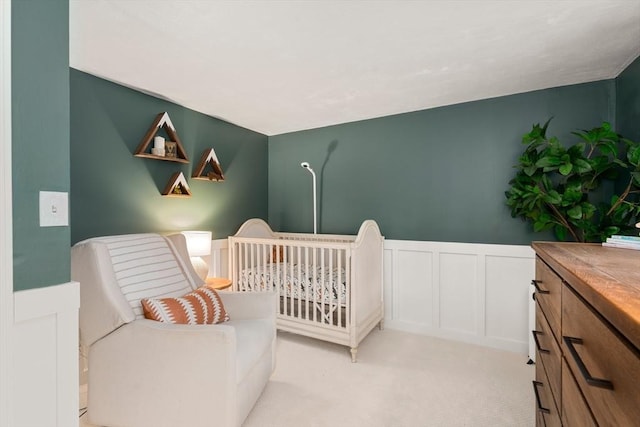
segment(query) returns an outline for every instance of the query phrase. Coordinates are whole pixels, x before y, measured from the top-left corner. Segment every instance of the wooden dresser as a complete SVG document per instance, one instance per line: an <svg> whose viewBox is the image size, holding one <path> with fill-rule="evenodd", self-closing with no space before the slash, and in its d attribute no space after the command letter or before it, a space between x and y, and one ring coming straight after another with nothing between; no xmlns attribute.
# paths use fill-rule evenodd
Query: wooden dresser
<svg viewBox="0 0 640 427"><path fill-rule="evenodd" d="M557 243L535 242L531 245L536 252L536 278L532 283L536 288L536 329L532 332L536 343L536 380L533 385L536 398L537 426L640 426L640 251L603 247L597 244Z"/></svg>

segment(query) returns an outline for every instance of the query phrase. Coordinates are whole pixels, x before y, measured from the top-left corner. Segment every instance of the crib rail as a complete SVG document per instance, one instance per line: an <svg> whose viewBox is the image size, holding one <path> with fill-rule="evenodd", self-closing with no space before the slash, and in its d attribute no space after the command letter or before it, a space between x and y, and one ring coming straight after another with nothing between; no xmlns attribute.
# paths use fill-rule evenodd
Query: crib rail
<svg viewBox="0 0 640 427"><path fill-rule="evenodd" d="M278 238L284 240L311 241L315 242L336 243L343 243L348 244L354 242L357 236L343 235L321 234L297 233L277 232L273 234Z"/></svg>
<svg viewBox="0 0 640 427"><path fill-rule="evenodd" d="M339 236L299 235L292 233L278 233L277 238L230 237L230 271L235 291L265 292L274 290L278 293L280 302L279 317L306 323L321 324L325 327L342 329L348 328L351 320L351 285L352 275L350 263L352 239Z"/></svg>

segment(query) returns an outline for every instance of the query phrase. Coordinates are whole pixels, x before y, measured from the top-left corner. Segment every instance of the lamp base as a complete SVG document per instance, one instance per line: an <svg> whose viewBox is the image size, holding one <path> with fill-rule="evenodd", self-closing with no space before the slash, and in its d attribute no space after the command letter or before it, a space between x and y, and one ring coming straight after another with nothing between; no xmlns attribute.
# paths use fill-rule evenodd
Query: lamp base
<svg viewBox="0 0 640 427"><path fill-rule="evenodd" d="M191 257L190 259L194 269L200 278L204 281L208 275L209 267L205 261L200 257Z"/></svg>

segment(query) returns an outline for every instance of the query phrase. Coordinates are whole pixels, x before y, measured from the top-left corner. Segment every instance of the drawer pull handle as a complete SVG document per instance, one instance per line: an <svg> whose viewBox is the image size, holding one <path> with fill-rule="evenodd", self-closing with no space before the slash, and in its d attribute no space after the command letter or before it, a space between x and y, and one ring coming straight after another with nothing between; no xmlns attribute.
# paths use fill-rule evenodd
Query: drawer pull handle
<svg viewBox="0 0 640 427"><path fill-rule="evenodd" d="M543 383L538 381L532 381L533 385L534 392L537 404L537 407L538 411L543 413L550 414L551 411L547 408L544 408L541 403L539 394L538 390L538 386L543 386Z"/></svg>
<svg viewBox="0 0 640 427"><path fill-rule="evenodd" d="M546 354L550 353L550 350L542 348L539 342L538 335L544 335L544 333L539 331L533 330L532 333L536 346L536 347L540 353L546 353Z"/></svg>
<svg viewBox="0 0 640 427"><path fill-rule="evenodd" d="M548 294L551 292L548 290L544 290L539 287L539 283L542 281L536 280L535 279L531 281L531 284L535 287L536 291L537 292L541 294Z"/></svg>
<svg viewBox="0 0 640 427"><path fill-rule="evenodd" d="M563 339L569 350L581 374L587 383L592 386L613 390L614 389L613 384L611 381L605 379L595 378L589 373L585 365L580 356L575 348L574 344L582 345L584 341L580 338L573 337L563 336Z"/></svg>

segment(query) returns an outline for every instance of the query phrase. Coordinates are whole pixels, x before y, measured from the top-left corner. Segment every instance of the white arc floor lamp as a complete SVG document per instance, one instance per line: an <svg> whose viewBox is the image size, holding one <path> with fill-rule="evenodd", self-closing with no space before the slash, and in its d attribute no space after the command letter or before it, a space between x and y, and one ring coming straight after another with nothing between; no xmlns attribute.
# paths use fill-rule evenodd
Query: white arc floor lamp
<svg viewBox="0 0 640 427"><path fill-rule="evenodd" d="M314 234L317 234L317 209L316 180L316 175L308 162L302 162L301 167L307 170L312 174L313 190L313 220Z"/></svg>

